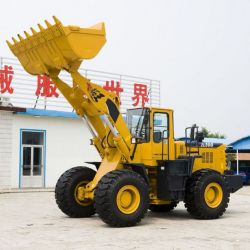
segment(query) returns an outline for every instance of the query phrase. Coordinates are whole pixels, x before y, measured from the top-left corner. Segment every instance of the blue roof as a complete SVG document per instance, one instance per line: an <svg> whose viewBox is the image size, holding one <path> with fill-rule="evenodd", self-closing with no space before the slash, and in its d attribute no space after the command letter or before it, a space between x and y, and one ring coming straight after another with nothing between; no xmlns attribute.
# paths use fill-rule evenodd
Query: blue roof
<svg viewBox="0 0 250 250"><path fill-rule="evenodd" d="M38 116L55 117L60 117L67 118L76 119L79 117L73 112L58 111L50 110L43 110L39 109L27 108L25 112L17 112L17 114L29 115L34 116Z"/></svg>
<svg viewBox="0 0 250 250"><path fill-rule="evenodd" d="M250 149L250 136L245 136L247 137L243 137L228 145L231 146L232 146L234 150L235 149Z"/></svg>

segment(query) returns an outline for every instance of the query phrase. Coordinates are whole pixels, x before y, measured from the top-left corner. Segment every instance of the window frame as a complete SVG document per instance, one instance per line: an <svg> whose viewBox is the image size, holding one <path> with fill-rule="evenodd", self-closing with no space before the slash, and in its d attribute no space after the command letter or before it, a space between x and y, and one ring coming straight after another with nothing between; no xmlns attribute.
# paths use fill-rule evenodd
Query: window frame
<svg viewBox="0 0 250 250"><path fill-rule="evenodd" d="M166 129L167 133L167 137L163 138L166 139L170 138L169 137L169 114L167 112L163 112L155 111L153 115L153 127L152 131L153 135L153 141L154 143L158 143L162 142L162 140L158 141L155 141L154 133L155 131L155 127L154 122L156 113L157 114L166 114L167 120L167 129L166 127L167 131ZM158 127L160 127L159 125ZM163 125L162 127L164 127Z"/></svg>
<svg viewBox="0 0 250 250"><path fill-rule="evenodd" d="M19 146L19 177L18 175L19 183L19 188L23 187L22 186L22 158L23 160L22 149L23 145L29 145L27 144L22 144L22 140L23 132L42 132L44 136L43 137L43 145L39 145L43 147L43 187L46 187L46 169L47 171L46 164L46 146L47 130L41 129L32 129L20 128ZM40 146L38 145L30 145L33 146Z"/></svg>
<svg viewBox="0 0 250 250"><path fill-rule="evenodd" d="M134 134L133 136L131 129L134 127L130 127L129 124L129 118L128 114L129 110L139 110L146 109L146 113L143 118L143 122L142 120L143 123L145 118L147 115L148 119L147 126L145 126L145 136L142 141L141 143L149 143L150 141L150 132L151 128L150 124L151 120L151 116L150 114L151 112L149 108L147 107L145 107L143 108L129 109L127 112L126 122L132 136L133 138ZM142 129L143 131L143 126Z"/></svg>

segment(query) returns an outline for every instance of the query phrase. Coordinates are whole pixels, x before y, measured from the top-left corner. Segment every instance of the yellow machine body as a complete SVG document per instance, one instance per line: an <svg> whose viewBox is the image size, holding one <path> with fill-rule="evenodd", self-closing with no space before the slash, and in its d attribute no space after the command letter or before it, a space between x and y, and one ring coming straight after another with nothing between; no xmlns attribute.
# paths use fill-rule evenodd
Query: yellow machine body
<svg viewBox="0 0 250 250"><path fill-rule="evenodd" d="M96 56L106 42L104 23L88 28L81 28L77 26L63 26L61 22L54 16L55 24L51 25L47 20L45 28L38 24L39 32L31 28L32 34L25 32L25 38L18 34L19 40L13 39L13 43L7 42L11 50L18 59L26 71L33 75L38 75L45 74L51 78L53 82L72 106L78 115L85 119L92 133L93 137L91 141L96 148L102 160L93 180L85 186L79 186L78 190L75 194L79 202L85 199L93 199L96 186L102 177L109 172L117 169L130 168L131 164L143 164L149 177L150 191L150 204L167 204L172 201L165 199L160 199L157 195L157 171L158 161L163 160L175 160L182 156L188 156L187 148L184 141L175 141L174 137L173 116L173 110L169 109L155 108L149 108L149 141L136 144L132 143L133 136L126 122L119 111L120 100L115 94L106 91L100 86L92 82L85 77L79 74L78 69L81 63L85 59L90 59ZM214 148L210 147L200 148L199 154L200 158L195 159L193 171L209 168L221 173L226 170L225 145ZM165 142L154 140L154 114L162 113L167 115L168 119L168 130ZM66 83L59 78L59 74L61 70L65 70L72 76L72 82ZM130 190L137 194L137 189L131 186ZM124 203L128 202L124 197ZM194 153L188 153L192 156Z"/></svg>

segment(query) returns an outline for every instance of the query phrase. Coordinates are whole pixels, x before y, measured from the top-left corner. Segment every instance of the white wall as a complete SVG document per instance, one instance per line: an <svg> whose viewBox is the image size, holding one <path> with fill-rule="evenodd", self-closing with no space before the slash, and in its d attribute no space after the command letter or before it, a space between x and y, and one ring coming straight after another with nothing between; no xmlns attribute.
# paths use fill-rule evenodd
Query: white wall
<svg viewBox="0 0 250 250"><path fill-rule="evenodd" d="M84 161L96 161L101 160L94 147L89 145L91 136L87 128L80 119L59 118L53 117L37 117L25 115L14 115L13 130L13 142L12 149L13 153L12 162L12 179L11 183L12 187L18 187L19 183L19 162L20 140L20 129L29 129L46 130L46 176L45 183L46 187L54 187L59 176L65 171L71 167L85 165Z"/></svg>
<svg viewBox="0 0 250 250"><path fill-rule="evenodd" d="M4 111L0 111L0 188L10 188L11 178L11 168L12 148L12 129L13 117L12 112Z"/></svg>

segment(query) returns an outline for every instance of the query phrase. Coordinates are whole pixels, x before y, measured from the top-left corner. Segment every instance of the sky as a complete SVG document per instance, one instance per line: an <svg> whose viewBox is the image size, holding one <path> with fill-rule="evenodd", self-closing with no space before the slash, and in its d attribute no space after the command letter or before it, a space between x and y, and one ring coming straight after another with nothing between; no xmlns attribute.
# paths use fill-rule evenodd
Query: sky
<svg viewBox="0 0 250 250"><path fill-rule="evenodd" d="M19 0L1 1L0 30L0 57L14 57L4 41L38 23L43 23L44 19L52 20L52 16L56 15L64 25L77 25L83 27L87 27L103 21L106 25L107 43L95 59L84 61L82 66L89 69L139 76L147 78L161 80L161 106L174 109L175 125L175 137L183 136L185 127L195 124L208 128L212 132L219 132L225 134L230 141L250 134L250 0L244 0L126 0L73 0L69 1L61 0L45 0L41 1Z"/></svg>

